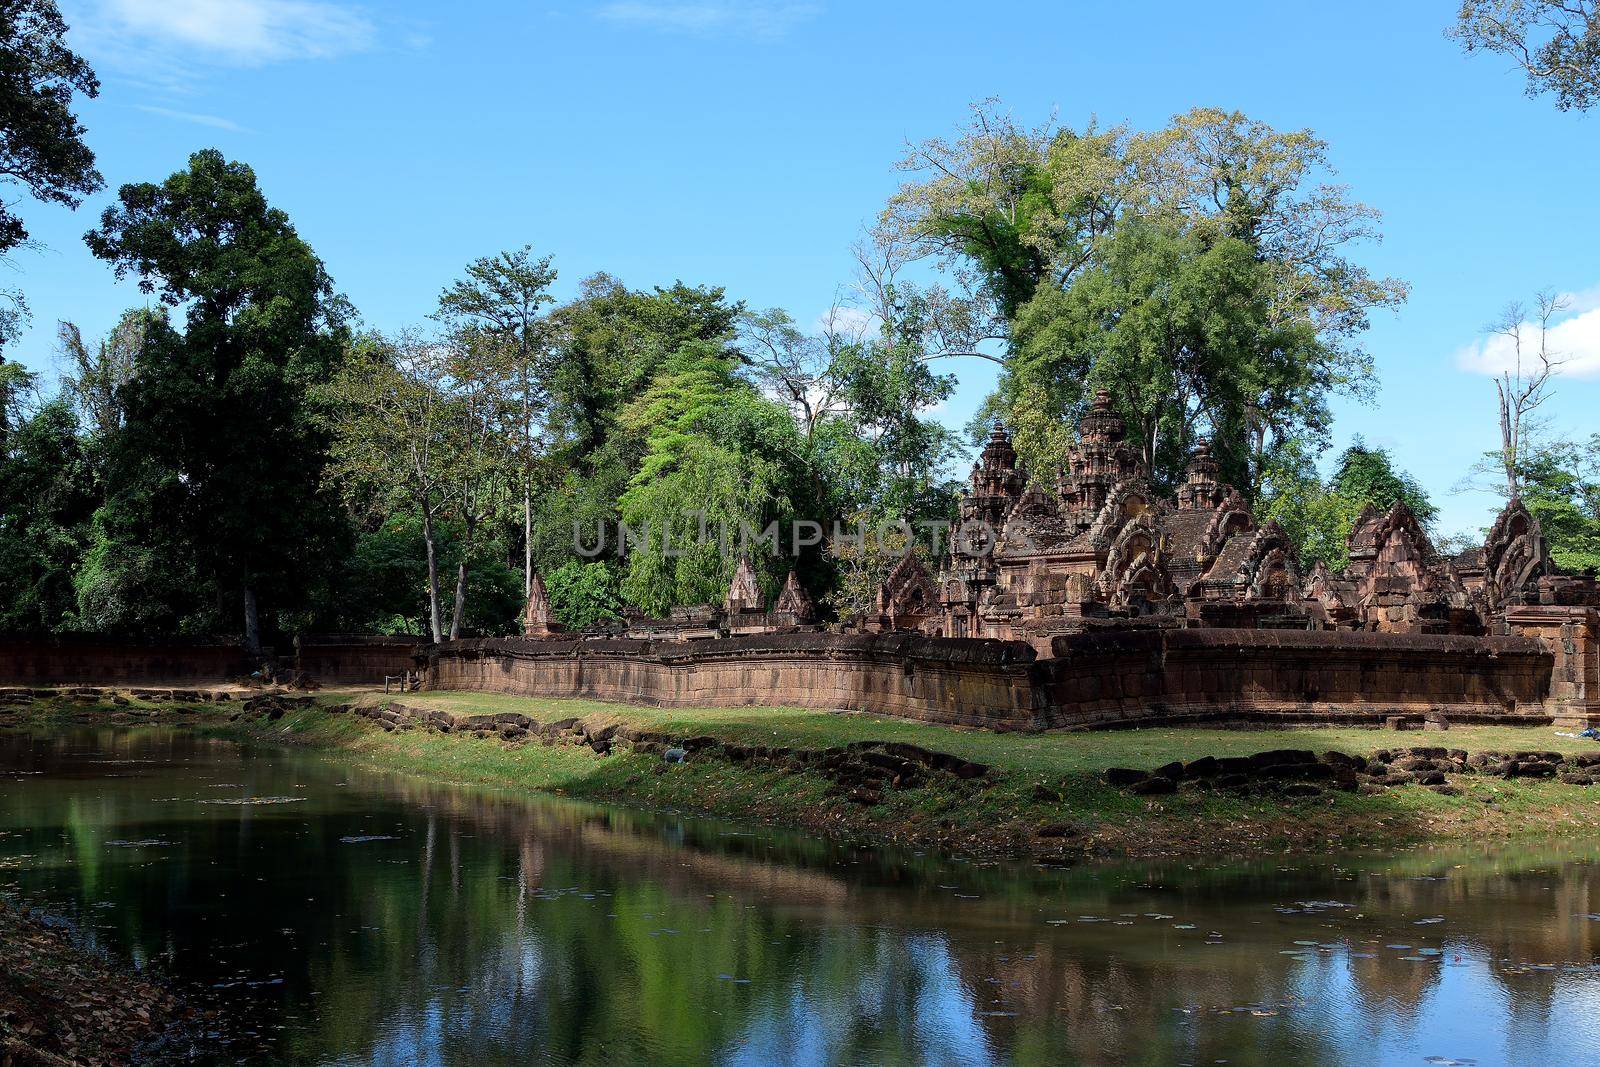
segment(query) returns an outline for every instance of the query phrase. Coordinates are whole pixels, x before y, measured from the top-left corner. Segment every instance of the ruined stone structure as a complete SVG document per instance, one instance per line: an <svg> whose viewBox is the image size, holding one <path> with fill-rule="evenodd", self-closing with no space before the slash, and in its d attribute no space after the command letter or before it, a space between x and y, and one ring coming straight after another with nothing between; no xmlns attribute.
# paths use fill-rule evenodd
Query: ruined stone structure
<svg viewBox="0 0 1600 1067"><path fill-rule="evenodd" d="M1600 606L1600 585L1591 579L1556 575L1537 524L1520 502L1513 502L1500 517L1484 549L1448 559L1435 550L1420 522L1403 503L1362 512L1349 535L1349 566L1337 574L1320 564L1304 574L1287 534L1274 521L1258 522L1241 493L1220 481L1220 467L1203 440L1194 452L1183 483L1171 498L1158 497L1107 393L1101 391L1079 427L1078 443L1051 487L1022 469L1004 429L997 425L972 470L947 556L935 579L914 555L903 559L883 586L875 614L857 623L866 632L911 628L927 635L1025 641L1049 655L1055 638L1099 629L1162 626L1478 636L1513 632L1508 611L1519 605Z"/></svg>
<svg viewBox="0 0 1600 1067"><path fill-rule="evenodd" d="M524 636L533 637L543 637L563 631L563 627L555 620L546 588L541 578L536 572L530 575L527 601L524 612L523 629Z"/></svg>
<svg viewBox="0 0 1600 1067"><path fill-rule="evenodd" d="M721 605L701 604L673 608L667 618L655 618L631 612L618 622L599 624L585 631L585 636L598 639L623 638L639 640L708 640L722 637L818 630L816 604L800 583L797 574L791 570L777 599L769 608L757 574L748 557L741 557L728 590Z"/></svg>

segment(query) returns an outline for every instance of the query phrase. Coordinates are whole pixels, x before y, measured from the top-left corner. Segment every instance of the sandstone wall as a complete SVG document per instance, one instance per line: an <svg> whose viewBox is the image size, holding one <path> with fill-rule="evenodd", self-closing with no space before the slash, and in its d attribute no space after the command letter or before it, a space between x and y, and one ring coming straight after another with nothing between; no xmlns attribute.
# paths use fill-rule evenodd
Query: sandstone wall
<svg viewBox="0 0 1600 1067"><path fill-rule="evenodd" d="M695 642L555 638L459 641L432 648L411 639L308 637L297 643L300 668L325 684L380 684L384 676L401 674L425 654L429 686L553 697L581 697L666 706L787 706L868 711L948 724L1023 729L1233 721L1381 724L1390 715L1472 721L1576 724L1597 716L1572 693L1593 693L1596 645L1573 638L1565 621L1554 642L1519 636L1481 638L1336 632L1167 628L1089 633L1055 639L1052 656L1041 660L1028 643L886 634L791 633ZM237 640L203 640L138 643L94 635L44 639L0 638L0 685L147 685L221 682L251 669Z"/></svg>
<svg viewBox="0 0 1600 1067"><path fill-rule="evenodd" d="M1380 724L1391 714L1419 718L1443 716L1454 722L1548 723L1553 654L1540 642L1524 637L1485 638L1317 631L1198 629L1162 629L1059 636L1044 667L1041 727L1137 725L1207 721L1262 721Z"/></svg>
<svg viewBox="0 0 1600 1067"><path fill-rule="evenodd" d="M0 685L158 685L164 683L221 682L253 670L239 640L219 638L147 642L97 635L64 635L53 637L0 637Z"/></svg>
<svg viewBox="0 0 1600 1067"><path fill-rule="evenodd" d="M768 705L868 711L951 724L1020 729L1226 721L1382 724L1391 715L1459 721L1548 723L1552 654L1537 641L1518 637L1480 638L1283 631L1162 629L1058 638L1054 656L1040 661L1027 643L885 635L794 634L699 642L511 640L448 642L430 654L429 686L553 697L582 697L666 706Z"/></svg>
<svg viewBox="0 0 1600 1067"><path fill-rule="evenodd" d="M428 643L424 638L351 635L302 635L295 639L295 667L322 685L382 685L386 677L397 677L420 666L422 653Z"/></svg>
<svg viewBox="0 0 1600 1067"><path fill-rule="evenodd" d="M1038 721L1035 652L1027 643L969 639L936 639L906 634L852 635L808 633L743 637L701 642L625 640L518 639L450 642L438 647L430 656L429 685L434 688L480 690L552 697L579 697L667 706L734 706L755 705L864 710L942 723L1017 729L1030 728Z"/></svg>

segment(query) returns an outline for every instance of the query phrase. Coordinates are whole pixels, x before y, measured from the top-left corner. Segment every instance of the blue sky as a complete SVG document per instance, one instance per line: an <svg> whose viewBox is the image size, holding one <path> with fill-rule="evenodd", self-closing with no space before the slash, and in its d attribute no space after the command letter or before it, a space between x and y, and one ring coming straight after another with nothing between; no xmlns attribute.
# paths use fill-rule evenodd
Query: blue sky
<svg viewBox="0 0 1600 1067"><path fill-rule="evenodd" d="M892 167L905 141L951 132L971 102L997 95L1025 125L1050 117L1151 127L1196 104L1238 109L1281 128L1309 127L1328 140L1340 180L1385 213L1385 242L1359 254L1375 273L1408 279L1413 295L1400 313L1377 315L1368 339L1382 382L1375 405L1340 404L1336 443L1358 434L1392 449L1438 500L1445 533L1484 526L1495 502L1485 493L1452 493L1478 455L1495 444L1493 386L1470 366L1484 326L1509 301L1548 287L1576 294L1560 338L1572 360L1548 412L1570 433L1600 431L1600 215L1600 116L1560 114L1548 99L1529 100L1504 60L1462 54L1444 36L1455 2L1151 4L650 0L592 3L348 4L331 0L61 0L76 43L102 74L102 96L81 109L108 185L163 177L209 145L254 166L271 201L287 210L367 323L386 329L423 320L439 291L471 258L528 242L554 255L564 296L586 275L605 269L632 285L715 282L755 307L784 306L803 322L816 321L850 277L849 245L902 178ZM80 241L112 193L74 212L29 203L21 207L43 249L14 256L12 277L33 307L33 327L10 354L36 368L53 370L55 321L68 318L96 337L141 295L90 257ZM959 425L988 388L989 367L973 361L945 415Z"/></svg>

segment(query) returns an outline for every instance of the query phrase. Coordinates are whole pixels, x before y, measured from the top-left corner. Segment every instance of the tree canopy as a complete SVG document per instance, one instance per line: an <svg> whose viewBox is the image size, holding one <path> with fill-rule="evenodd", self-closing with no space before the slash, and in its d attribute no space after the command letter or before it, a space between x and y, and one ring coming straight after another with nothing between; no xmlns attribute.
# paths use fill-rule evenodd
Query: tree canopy
<svg viewBox="0 0 1600 1067"><path fill-rule="evenodd" d="M1554 93L1560 110L1587 110L1600 100L1600 6L1593 0L1462 0L1456 22L1448 33L1468 52L1481 51L1511 59L1525 73L1527 96Z"/></svg>
<svg viewBox="0 0 1600 1067"><path fill-rule="evenodd" d="M302 610L313 585L320 547L340 535L332 498L322 482L328 444L312 406L310 387L328 377L339 359L348 311L320 261L281 210L270 207L249 167L208 149L191 155L188 166L160 183L128 183L85 239L92 252L184 317L181 329L163 319L148 321L137 373L124 386L123 421L108 449L112 474L104 521L119 526L122 540L138 544L142 533L188 557L216 601L236 598L248 642L259 643L259 604L263 599L279 610Z"/></svg>

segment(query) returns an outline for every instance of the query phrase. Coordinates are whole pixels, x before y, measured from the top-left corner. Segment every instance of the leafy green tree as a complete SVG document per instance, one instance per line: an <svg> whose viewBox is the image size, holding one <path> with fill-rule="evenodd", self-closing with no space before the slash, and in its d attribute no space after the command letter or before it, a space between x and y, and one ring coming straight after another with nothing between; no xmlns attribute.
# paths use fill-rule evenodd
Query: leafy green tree
<svg viewBox="0 0 1600 1067"><path fill-rule="evenodd" d="M92 252L184 316L184 325L147 338L139 372L126 388L125 422L112 449L113 492L154 479L160 485L159 506L145 513L146 524L169 527L215 595L241 604L247 647L261 648L261 603L289 612L303 607L316 567L336 560L344 527L336 501L323 485L328 440L309 393L313 384L327 379L340 359L348 312L321 263L281 210L270 207L250 168L207 149L191 155L188 166L160 183L125 184L86 241Z"/></svg>
<svg viewBox="0 0 1600 1067"><path fill-rule="evenodd" d="M517 373L515 364L507 361L506 352L495 337L475 328L460 330L437 347L442 355L443 382L446 388L444 461L448 507L460 530L456 586L449 635L452 640L459 638L466 620L469 576L484 524L503 509L509 485L507 476L515 457L520 412L513 383Z"/></svg>
<svg viewBox="0 0 1600 1067"><path fill-rule="evenodd" d="M1378 213L1330 182L1326 143L1307 130L1280 131L1237 112L1195 107L1160 129L1021 127L992 101L975 106L971 121L957 136L914 145L902 165L915 176L892 198L877 225L877 242L949 268L966 293L965 334L1004 342L1002 387L982 415L1024 425L1023 455L1037 469L1057 462L1061 445L1043 427L1076 416L1090 383L1107 385L1134 426L1157 481L1173 481L1192 437L1203 431L1215 437L1229 476L1248 491L1256 489L1274 452L1295 436L1310 444L1325 436L1329 395L1363 395L1370 385L1371 363L1360 342L1372 311L1402 303L1407 287L1397 280L1375 277L1352 256L1354 247L1377 238Z"/></svg>
<svg viewBox="0 0 1600 1067"><path fill-rule="evenodd" d="M1448 33L1467 52L1483 51L1510 59L1525 71L1527 96L1554 92L1559 110L1587 110L1600 100L1600 6L1593 0L1462 0L1456 22Z"/></svg>
<svg viewBox="0 0 1600 1067"><path fill-rule="evenodd" d="M553 369L549 361L550 326L541 311L555 299L547 292L557 277L549 256L534 258L530 245L476 260L466 268L466 277L453 282L439 297L438 318L458 329L475 329L503 350L496 358L508 364L508 375L516 390L514 401L519 413L516 459L520 475L523 513L524 597L530 592L533 570L533 490L537 457L534 437L549 401L548 381Z"/></svg>
<svg viewBox="0 0 1600 1067"><path fill-rule="evenodd" d="M72 575L84 550L97 497L95 482L72 407L59 397L39 407L7 434L0 455L0 631L39 633L72 628L77 605Z"/></svg>
<svg viewBox="0 0 1600 1067"><path fill-rule="evenodd" d="M1556 439L1535 444L1524 453L1518 478L1521 499L1539 523L1550 547L1552 559L1562 570L1577 573L1600 570L1600 433L1583 442Z"/></svg>
<svg viewBox="0 0 1600 1067"><path fill-rule="evenodd" d="M578 297L551 314L556 332L555 369L549 384L551 395L550 427L557 449L587 470L602 456L619 411L647 387L665 361L683 345L693 342L720 342L730 336L742 306L728 303L721 287L690 287L681 282L648 292L629 290L616 279L602 273L584 280Z"/></svg>
<svg viewBox="0 0 1600 1067"><path fill-rule="evenodd" d="M570 560L545 576L544 580L553 613L568 630L579 631L596 622L620 617L623 607L618 573L610 564L600 561L586 563Z"/></svg>
<svg viewBox="0 0 1600 1067"><path fill-rule="evenodd" d="M626 600L657 616L677 605L721 601L740 554L747 552L774 589L786 566L774 558L774 546L755 543L769 523L778 523L780 551L793 518L795 487L803 478L799 436L787 412L736 374L737 358L720 344L699 342L686 344L666 360L650 387L619 415L619 428L644 442L642 461L618 503L622 520L630 530L648 534L648 544L629 552L621 589Z"/></svg>
<svg viewBox="0 0 1600 1067"><path fill-rule="evenodd" d="M725 345L742 308L727 301L721 288L692 287L680 283L647 291L630 290L610 276L597 275L584 281L578 296L549 314L552 337L544 430L545 441L536 482L531 539L535 568L546 575L582 553L587 555L620 515L620 503L649 448L646 427L622 425L623 412L649 388L671 355L687 344ZM606 536L600 557L617 562L617 539Z"/></svg>
<svg viewBox="0 0 1600 1067"><path fill-rule="evenodd" d="M71 108L76 94L93 99L100 88L93 70L65 42L67 27L54 0L0 0L0 184L23 186L34 199L74 208L104 185L93 154L83 140L84 129ZM25 298L16 290L0 290L0 348L14 339L29 317ZM16 201L0 198L0 257L30 241L25 223L15 212Z"/></svg>
<svg viewBox="0 0 1600 1067"><path fill-rule="evenodd" d="M1371 309L1397 305L1406 295L1403 282L1376 278L1349 257L1350 247L1376 238L1377 212L1328 181L1327 145L1309 130L1279 131L1237 112L1195 107L1154 132L1090 126L1081 131L1049 124L1033 129L1022 128L992 100L974 106L970 121L954 139L935 138L912 146L900 167L915 176L891 199L879 220L879 236L953 268L971 295L988 306L1002 323L1012 321L1042 286L1069 289L1079 274L1095 265L1106 240L1128 217L1152 219L1178 228L1246 241L1274 268L1270 305L1275 316L1312 321L1328 343L1348 344L1364 330Z"/></svg>
<svg viewBox="0 0 1600 1067"><path fill-rule="evenodd" d="M165 308L150 309L142 308L125 311L110 334L92 345L85 341L77 325L63 321L58 324L58 345L68 366L61 380L62 392L76 407L91 448L97 455L97 472L104 481L104 453L126 422L126 390L136 375L147 336L152 331L166 328L168 322Z"/></svg>
<svg viewBox="0 0 1600 1067"><path fill-rule="evenodd" d="M446 387L447 368L440 349L428 338L410 331L389 339L373 333L357 337L325 390L329 402L323 413L331 434L329 475L341 485L359 512L380 520L405 511L416 521L425 562L425 600L429 634L436 643L445 637L440 590L440 521L448 505L453 476L452 410Z"/></svg>
<svg viewBox="0 0 1600 1067"><path fill-rule="evenodd" d="M1213 438L1227 478L1253 493L1269 453L1293 437L1306 441L1324 434L1330 419L1325 398L1333 385L1343 383L1339 361L1303 322L1277 320L1270 314L1270 273L1247 242L1130 221L1108 239L1098 259L1069 289L1043 289L1023 309L1014 328L1015 355L1001 385L1002 407L1008 411L1030 393L1034 404L1044 401L1046 417L1071 424L1095 388L1107 387L1129 422L1131 435L1158 483L1172 485L1179 479L1196 436ZM1025 455L1038 466L1050 457Z"/></svg>
<svg viewBox="0 0 1600 1067"><path fill-rule="evenodd" d="M1337 460L1332 477L1323 483L1318 477L1313 454L1295 442L1278 454L1266 472L1259 514L1277 520L1298 547L1302 565L1308 569L1320 561L1336 572L1348 566L1348 539L1357 518L1368 505L1385 512L1398 501L1406 503L1425 528L1431 528L1438 513L1419 481L1398 467L1387 449L1369 447L1358 436Z"/></svg>

